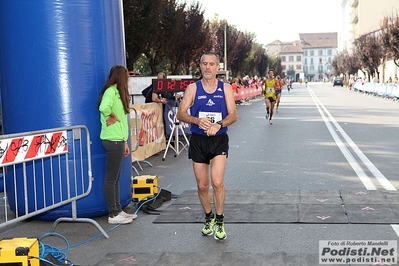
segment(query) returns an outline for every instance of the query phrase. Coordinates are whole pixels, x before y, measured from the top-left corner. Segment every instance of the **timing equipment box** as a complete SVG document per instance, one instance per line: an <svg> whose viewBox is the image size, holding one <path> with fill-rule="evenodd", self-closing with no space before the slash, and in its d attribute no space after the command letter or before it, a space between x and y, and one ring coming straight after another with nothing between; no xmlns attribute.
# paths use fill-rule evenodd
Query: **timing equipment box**
<svg viewBox="0 0 399 266"><path fill-rule="evenodd" d="M4 239L0 241L0 265L36 266L40 266L39 253L39 246L38 239L34 238L14 238L10 239Z"/></svg>
<svg viewBox="0 0 399 266"><path fill-rule="evenodd" d="M144 198L150 198L154 197L154 195L158 193L158 178L157 176L145 175L141 175L133 178L132 193L132 197L134 201L140 201Z"/></svg>

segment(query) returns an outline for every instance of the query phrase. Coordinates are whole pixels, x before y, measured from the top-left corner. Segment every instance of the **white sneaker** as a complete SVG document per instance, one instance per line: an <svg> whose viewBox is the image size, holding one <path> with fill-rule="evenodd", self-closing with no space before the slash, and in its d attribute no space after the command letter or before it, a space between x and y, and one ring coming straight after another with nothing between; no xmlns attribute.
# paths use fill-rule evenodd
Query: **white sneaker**
<svg viewBox="0 0 399 266"><path fill-rule="evenodd" d="M127 224L132 222L133 220L130 218L126 218L120 215L118 215L114 217L108 217L108 223L111 224Z"/></svg>
<svg viewBox="0 0 399 266"><path fill-rule="evenodd" d="M135 214L129 214L123 211L119 213L119 216L121 216L125 218L129 218L133 220L137 218L137 215Z"/></svg>
<svg viewBox="0 0 399 266"><path fill-rule="evenodd" d="M269 124L272 124L273 123L271 118L270 120L269 118Z"/></svg>

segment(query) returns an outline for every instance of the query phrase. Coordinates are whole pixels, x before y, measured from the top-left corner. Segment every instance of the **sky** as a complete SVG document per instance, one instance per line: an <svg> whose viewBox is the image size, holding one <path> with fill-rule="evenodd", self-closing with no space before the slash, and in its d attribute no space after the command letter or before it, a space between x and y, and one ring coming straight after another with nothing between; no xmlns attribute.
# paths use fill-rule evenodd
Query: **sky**
<svg viewBox="0 0 399 266"><path fill-rule="evenodd" d="M202 8L205 12L205 17L211 20L217 12L220 19L226 19L229 24L235 25L238 30L245 32L253 32L256 36L256 42L266 45L274 40L287 41L299 40L299 33L338 32L341 24L340 19L341 16L340 9L341 0L241 0L186 0L187 4L196 1L202 4Z"/></svg>

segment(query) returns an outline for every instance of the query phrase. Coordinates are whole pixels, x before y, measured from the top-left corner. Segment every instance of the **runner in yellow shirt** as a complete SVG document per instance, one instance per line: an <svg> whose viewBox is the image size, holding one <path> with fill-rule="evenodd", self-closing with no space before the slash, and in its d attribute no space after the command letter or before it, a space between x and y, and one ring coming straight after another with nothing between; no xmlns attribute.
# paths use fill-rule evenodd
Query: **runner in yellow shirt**
<svg viewBox="0 0 399 266"><path fill-rule="evenodd" d="M272 124L272 119L274 111L274 106L276 99L276 92L277 86L276 81L274 77L274 71L275 70L271 69L268 72L268 77L265 81L265 90L264 94L267 114L266 115L266 119L269 119L269 124Z"/></svg>

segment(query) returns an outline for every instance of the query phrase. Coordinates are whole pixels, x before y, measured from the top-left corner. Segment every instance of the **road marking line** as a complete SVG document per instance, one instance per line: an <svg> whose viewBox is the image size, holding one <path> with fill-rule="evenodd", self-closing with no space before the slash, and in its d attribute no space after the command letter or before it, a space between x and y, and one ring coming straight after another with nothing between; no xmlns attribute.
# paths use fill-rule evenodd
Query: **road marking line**
<svg viewBox="0 0 399 266"><path fill-rule="evenodd" d="M376 186L373 183L353 156L349 151L336 132L335 129L333 129L331 124L323 112L323 110L321 110L320 105L323 105L318 100L316 96L310 88L308 85L308 89L311 96L313 100L329 131L337 145L346 159L361 181L367 189L368 190L377 190Z"/></svg>
<svg viewBox="0 0 399 266"><path fill-rule="evenodd" d="M308 87L309 92L319 111L322 116L324 121L327 125L328 121L326 121L324 115L319 108L318 104L316 103L316 99L320 104L323 108L330 119L337 129L341 134L352 149L363 162L370 171L376 178L383 187L387 190L391 190L396 191L397 189L385 177L375 166L363 153L340 126L335 120L329 112L319 100L309 86ZM395 233L399 237L399 224L390 224ZM366 186L367 190L376 190L374 189L370 189ZM329 126L327 126L331 134L332 134ZM362 177L359 177L363 183ZM366 178L369 179L369 177Z"/></svg>

